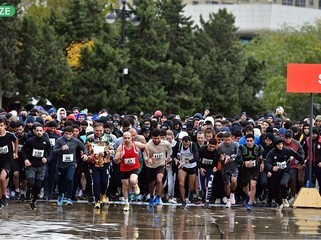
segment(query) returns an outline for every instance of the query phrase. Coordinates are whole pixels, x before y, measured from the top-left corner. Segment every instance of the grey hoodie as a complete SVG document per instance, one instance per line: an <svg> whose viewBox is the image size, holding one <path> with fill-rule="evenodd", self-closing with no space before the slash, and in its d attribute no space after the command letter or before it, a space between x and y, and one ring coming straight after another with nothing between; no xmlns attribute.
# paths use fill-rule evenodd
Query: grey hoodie
<svg viewBox="0 0 321 240"><path fill-rule="evenodd" d="M84 154L88 154L86 146L79 140L73 137L69 140L67 140L65 136L61 136L63 137L58 138L52 151L58 155L57 160L58 158L57 162L58 168L66 168L70 166L71 165L76 165L77 161L76 156L76 150L78 149L83 150ZM63 147L66 143L69 146L68 150L62 150L62 145Z"/></svg>

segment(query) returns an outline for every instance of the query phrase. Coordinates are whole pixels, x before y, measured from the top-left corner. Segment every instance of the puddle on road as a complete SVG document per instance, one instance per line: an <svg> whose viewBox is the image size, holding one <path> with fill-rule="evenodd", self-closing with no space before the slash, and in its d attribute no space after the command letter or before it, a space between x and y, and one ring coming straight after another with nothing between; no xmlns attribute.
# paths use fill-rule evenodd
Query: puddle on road
<svg viewBox="0 0 321 240"><path fill-rule="evenodd" d="M264 208L255 208L250 214L242 207L227 209L223 207L216 207L209 210L202 207L188 207L187 211L175 206L158 206L151 208L145 205L132 205L129 212L124 213L122 204L105 205L101 210L94 210L93 206L85 203L69 206L57 207L55 203L38 203L37 211L31 211L27 203L23 204L14 202L0 211L0 238L8 237L10 239L115 239L220 239L251 239L270 238L277 239L281 238L290 239L321 239L321 209L287 209L278 215L274 209Z"/></svg>

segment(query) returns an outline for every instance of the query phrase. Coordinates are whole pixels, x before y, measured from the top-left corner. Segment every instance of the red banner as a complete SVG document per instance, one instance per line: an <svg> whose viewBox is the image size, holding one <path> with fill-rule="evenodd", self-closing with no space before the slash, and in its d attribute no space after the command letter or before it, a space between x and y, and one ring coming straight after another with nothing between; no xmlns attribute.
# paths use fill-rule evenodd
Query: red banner
<svg viewBox="0 0 321 240"><path fill-rule="evenodd" d="M287 80L286 91L289 93L321 93L321 64L296 64L292 63L287 65Z"/></svg>

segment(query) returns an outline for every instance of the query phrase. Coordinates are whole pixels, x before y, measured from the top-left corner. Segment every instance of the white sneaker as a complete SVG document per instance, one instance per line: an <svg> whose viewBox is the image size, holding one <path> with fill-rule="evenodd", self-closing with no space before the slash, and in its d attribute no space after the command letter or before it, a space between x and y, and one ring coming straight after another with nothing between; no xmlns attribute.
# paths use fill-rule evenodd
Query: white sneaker
<svg viewBox="0 0 321 240"><path fill-rule="evenodd" d="M289 207L289 203L287 199L282 199L283 206L287 208Z"/></svg>
<svg viewBox="0 0 321 240"><path fill-rule="evenodd" d="M15 191L11 191L10 196L11 198L15 198Z"/></svg>
<svg viewBox="0 0 321 240"><path fill-rule="evenodd" d="M289 201L289 204L293 204L295 200L294 196L293 198L292 196Z"/></svg>
<svg viewBox="0 0 321 240"><path fill-rule="evenodd" d="M39 193L39 197L41 200L44 196L44 188L41 188L40 195Z"/></svg>
<svg viewBox="0 0 321 240"><path fill-rule="evenodd" d="M231 208L231 203L229 199L228 199L226 204L225 207L227 208Z"/></svg>
<svg viewBox="0 0 321 240"><path fill-rule="evenodd" d="M226 204L228 200L227 197L223 197L223 200L222 198L223 203L225 203Z"/></svg>
<svg viewBox="0 0 321 240"><path fill-rule="evenodd" d="M278 211L282 211L282 210L284 206L285 205L281 204L277 206L276 210Z"/></svg>
<svg viewBox="0 0 321 240"><path fill-rule="evenodd" d="M174 198L170 198L168 201L168 202L173 204L177 204L177 200Z"/></svg>
<svg viewBox="0 0 321 240"><path fill-rule="evenodd" d="M125 198L123 197L119 197L119 201L125 201Z"/></svg>
<svg viewBox="0 0 321 240"><path fill-rule="evenodd" d="M234 193L231 193L230 196L230 200L231 204L235 204L237 202L235 200Z"/></svg>
<svg viewBox="0 0 321 240"><path fill-rule="evenodd" d="M146 194L145 201L149 201L150 197L150 194L148 194L147 196Z"/></svg>
<svg viewBox="0 0 321 240"><path fill-rule="evenodd" d="M129 203L125 203L123 210L125 211L129 211L130 208Z"/></svg>
<svg viewBox="0 0 321 240"><path fill-rule="evenodd" d="M83 193L82 189L79 189L77 196L80 197L84 194Z"/></svg>
<svg viewBox="0 0 321 240"><path fill-rule="evenodd" d="M136 195L139 195L140 193L140 189L137 183L133 188L134 188L134 191Z"/></svg>
<svg viewBox="0 0 321 240"><path fill-rule="evenodd" d="M139 201L142 201L143 199L143 195L139 194L137 197L138 202Z"/></svg>
<svg viewBox="0 0 321 240"><path fill-rule="evenodd" d="M220 204L221 203L221 199L217 198L215 202L215 204Z"/></svg>

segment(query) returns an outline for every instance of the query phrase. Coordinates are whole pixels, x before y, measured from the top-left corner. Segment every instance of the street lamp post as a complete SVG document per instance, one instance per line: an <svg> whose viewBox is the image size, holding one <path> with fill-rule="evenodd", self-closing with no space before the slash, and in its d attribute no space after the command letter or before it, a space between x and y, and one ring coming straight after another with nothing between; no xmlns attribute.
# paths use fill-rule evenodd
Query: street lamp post
<svg viewBox="0 0 321 240"><path fill-rule="evenodd" d="M116 21L117 18L121 18L121 41L120 46L123 50L125 47L126 27L126 21L129 17L132 25L137 26L140 24L140 18L135 15L135 11L126 9L126 0L122 0L122 8L120 9L113 9L111 6L111 12L106 15L105 19L107 23L112 24ZM125 77L128 73L128 68L123 66L122 71L121 86L123 86L125 82Z"/></svg>

